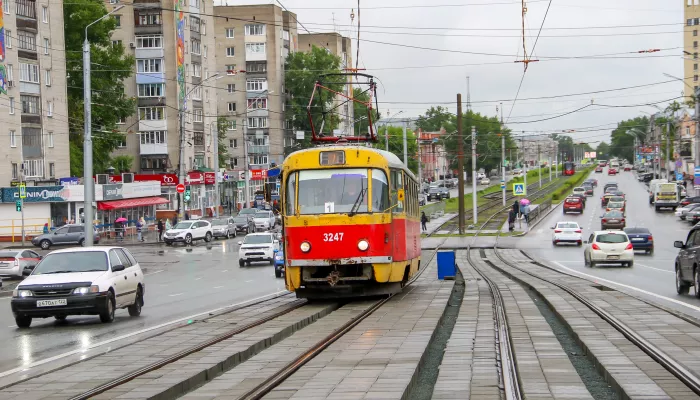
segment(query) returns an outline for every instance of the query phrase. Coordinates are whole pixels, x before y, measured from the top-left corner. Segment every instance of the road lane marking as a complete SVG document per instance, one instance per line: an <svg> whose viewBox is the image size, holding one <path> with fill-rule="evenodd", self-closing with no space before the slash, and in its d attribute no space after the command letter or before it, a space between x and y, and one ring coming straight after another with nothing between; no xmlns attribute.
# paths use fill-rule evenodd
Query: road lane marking
<svg viewBox="0 0 700 400"><path fill-rule="evenodd" d="M217 286L212 289L215 289L222 288L225 286Z"/></svg>
<svg viewBox="0 0 700 400"><path fill-rule="evenodd" d="M592 275L588 274L569 268L565 266L559 262L553 261L554 263L559 265L562 268L575 273L579 275L585 276L596 280L605 282L629 289L651 296L671 302L680 305L684 306L696 311L700 312L700 307L695 306L681 301L654 293L632 286L620 283L602 278Z"/></svg>
<svg viewBox="0 0 700 400"><path fill-rule="evenodd" d="M264 295L259 297L207 311L180 318L151 327L103 341L89 346L85 348L81 348L41 360L39 360L30 364L0 373L0 378L19 372L27 371L32 368L57 360L109 344L118 341L165 327L174 324L187 321L203 315L206 315L230 308L240 306L276 296L285 293L289 291L282 290ZM106 350L111 351L111 347Z"/></svg>
<svg viewBox="0 0 700 400"><path fill-rule="evenodd" d="M159 270L157 271L156 271L149 273L143 275L146 276L157 274L165 271L163 270Z"/></svg>
<svg viewBox="0 0 700 400"><path fill-rule="evenodd" d="M636 263L635 261L635 266L640 266L644 268L647 268L663 272L668 273L674 274L675 276L675 272L673 271L666 270L649 266L642 264Z"/></svg>
<svg viewBox="0 0 700 400"><path fill-rule="evenodd" d="M228 272L228 270L224 270L221 272Z"/></svg>
<svg viewBox="0 0 700 400"><path fill-rule="evenodd" d="M170 297L174 297L179 296L185 293L179 293L177 294L172 294L168 296Z"/></svg>
<svg viewBox="0 0 700 400"><path fill-rule="evenodd" d="M245 283L255 282L253 281L255 280L249 280L245 281Z"/></svg>
<svg viewBox="0 0 700 400"><path fill-rule="evenodd" d="M200 277L198 278L196 278L195 281L203 279Z"/></svg>

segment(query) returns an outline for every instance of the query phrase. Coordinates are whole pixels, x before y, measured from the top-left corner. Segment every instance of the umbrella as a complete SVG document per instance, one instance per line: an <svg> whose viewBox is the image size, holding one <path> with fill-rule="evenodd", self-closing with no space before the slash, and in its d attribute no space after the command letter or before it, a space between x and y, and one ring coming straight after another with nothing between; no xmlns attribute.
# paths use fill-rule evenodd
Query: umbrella
<svg viewBox="0 0 700 400"><path fill-rule="evenodd" d="M127 222L127 219L123 217L122 217L115 219L115 222L119 223L123 222Z"/></svg>
<svg viewBox="0 0 700 400"><path fill-rule="evenodd" d="M531 202L527 199L522 199L520 202L521 205L529 205L530 203Z"/></svg>

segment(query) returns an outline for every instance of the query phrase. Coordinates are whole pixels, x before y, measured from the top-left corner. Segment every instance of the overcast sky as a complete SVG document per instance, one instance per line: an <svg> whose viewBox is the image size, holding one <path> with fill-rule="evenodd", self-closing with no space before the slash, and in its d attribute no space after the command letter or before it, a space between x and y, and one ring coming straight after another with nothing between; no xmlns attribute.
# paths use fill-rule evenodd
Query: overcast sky
<svg viewBox="0 0 700 400"><path fill-rule="evenodd" d="M466 77L470 75L472 108L476 111L495 116L498 103L485 101L501 99L508 125L515 133L541 131L547 132L588 128L586 132L572 133L575 140L591 142L608 141L610 130L618 121L657 111L653 107L607 108L592 106L569 115L540 122L522 123L547 118L578 109L591 103L614 105L633 105L659 102L680 96L684 85L676 82L628 90L553 99L531 100L527 98L573 94L669 81L662 73L683 77L682 42L684 0L553 0L532 58L541 60L530 64L514 107L513 101L523 74L523 64L513 62L523 58L520 1L509 0L360 0L360 66L380 80L379 99L383 114L388 110L393 114L402 110L404 115L419 116L428 106L443 103L452 111L456 111L456 93L461 92L466 102ZM325 32L334 30L353 37L353 59L357 44L357 0L282 0L285 7L296 13L300 22L311 32ZM526 30L526 48L530 53L550 0L527 1ZM655 48L668 49L639 58L619 58L546 60L550 58L626 53ZM446 50L435 51L375 43L371 41ZM616 26L608 29L552 29L596 26ZM229 0L230 5L263 2ZM672 25L620 28L621 26L673 24ZM354 24L350 18L351 8L355 9ZM621 57L640 57L633 53ZM495 55L480 55L467 53L489 53ZM300 25L299 33L306 32ZM592 127L602 127L592 132Z"/></svg>

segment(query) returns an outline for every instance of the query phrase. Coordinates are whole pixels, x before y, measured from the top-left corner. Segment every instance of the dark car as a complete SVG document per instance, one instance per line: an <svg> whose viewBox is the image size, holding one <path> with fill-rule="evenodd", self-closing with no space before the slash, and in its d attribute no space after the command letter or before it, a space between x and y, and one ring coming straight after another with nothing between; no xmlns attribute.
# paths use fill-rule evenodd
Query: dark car
<svg viewBox="0 0 700 400"><path fill-rule="evenodd" d="M601 218L601 230L606 230L610 229L621 230L625 228L626 224L624 216L622 212L616 210L612 210L605 213Z"/></svg>
<svg viewBox="0 0 700 400"><path fill-rule="evenodd" d="M653 237L649 229L641 227L632 227L626 228L624 230L633 246L633 250L644 250L648 254L653 254L654 246Z"/></svg>
<svg viewBox="0 0 700 400"><path fill-rule="evenodd" d="M418 195L419 202L419 206L423 206L426 205L427 201L427 197L425 195L421 194Z"/></svg>
<svg viewBox="0 0 700 400"><path fill-rule="evenodd" d="M680 205L681 206L685 206L691 204L700 203L700 196L696 196L694 197L687 197L681 200Z"/></svg>
<svg viewBox="0 0 700 400"><path fill-rule="evenodd" d="M674 241L674 247L679 248L678 254L675 260L676 284L677 294L683 294L688 293L690 286L695 285L695 296L700 298L700 269L695 267L700 264L700 226L694 226L688 233L685 241Z"/></svg>
<svg viewBox="0 0 700 400"><path fill-rule="evenodd" d="M256 231L254 221L251 215L239 215L233 218L233 222L236 228L236 232L252 233Z"/></svg>
<svg viewBox="0 0 700 400"><path fill-rule="evenodd" d="M428 190L427 200L429 201L434 200L439 201L442 197L442 191L440 187L433 187Z"/></svg>
<svg viewBox="0 0 700 400"><path fill-rule="evenodd" d="M654 179L654 174L652 173L643 173L638 175L638 181L642 182L647 183Z"/></svg>
<svg viewBox="0 0 700 400"><path fill-rule="evenodd" d="M617 190L618 186L619 185L615 182L609 182L604 185L604 192L607 192L610 188L611 190L613 189Z"/></svg>
<svg viewBox="0 0 700 400"><path fill-rule="evenodd" d="M78 245L82 246L85 240L84 226L75 224L76 225L65 225L57 229L52 232L36 236L31 240L32 244L46 250L55 245ZM99 236L96 230L93 239L95 244L99 244Z"/></svg>
<svg viewBox="0 0 700 400"><path fill-rule="evenodd" d="M583 183L585 187L586 184L590 184L594 187L596 187L598 186L598 182L597 179L592 178L588 178L590 179L586 179Z"/></svg>
<svg viewBox="0 0 700 400"><path fill-rule="evenodd" d="M441 193L442 199L450 199L450 192L447 188L443 187L441 187Z"/></svg>
<svg viewBox="0 0 700 400"><path fill-rule="evenodd" d="M570 196L565 199L563 206L563 214L566 214L570 212L574 212L583 213L584 206L582 200L578 197Z"/></svg>
<svg viewBox="0 0 700 400"><path fill-rule="evenodd" d="M594 194L594 189L593 185L585 183L584 182L583 187L585 190L585 195L588 196L593 196Z"/></svg>

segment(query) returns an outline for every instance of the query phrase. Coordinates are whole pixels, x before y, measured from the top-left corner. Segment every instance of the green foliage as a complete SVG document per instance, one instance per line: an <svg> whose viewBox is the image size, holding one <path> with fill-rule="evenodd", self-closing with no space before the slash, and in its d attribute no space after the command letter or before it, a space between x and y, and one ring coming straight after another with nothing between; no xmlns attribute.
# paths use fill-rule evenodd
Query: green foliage
<svg viewBox="0 0 700 400"><path fill-rule="evenodd" d="M219 165L220 169L227 165L227 159L229 158L227 142L227 132L228 122L226 117L220 116L217 119L218 150Z"/></svg>
<svg viewBox="0 0 700 400"><path fill-rule="evenodd" d="M643 144L645 132L647 132L649 124L649 119L645 116L619 122L617 128L611 131L610 156L615 157L620 157L629 160L633 160L634 154L634 136L638 138L640 144ZM630 131L631 134L626 133Z"/></svg>
<svg viewBox="0 0 700 400"><path fill-rule="evenodd" d="M610 151L611 149L609 144L605 142L601 142L596 148L596 158L600 160L601 159L605 160L609 159L610 155Z"/></svg>
<svg viewBox="0 0 700 400"><path fill-rule="evenodd" d="M135 61L134 57L125 55L123 46L112 46L110 34L116 27L116 19L109 17L91 26L88 31L88 39L91 45L91 67L93 150L93 169L95 173L103 173L111 162L110 154L124 139L124 134L116 130L118 121L135 113L136 100L124 95L123 80L132 75ZM76 0L64 3L64 28L65 38L70 141L71 176L83 176L83 123L84 119L83 106L83 74L82 45L84 38L85 27L108 13L103 2L96 0Z"/></svg>
<svg viewBox="0 0 700 400"><path fill-rule="evenodd" d="M588 177L590 173L595 167L592 166L578 172L569 178L563 183L561 187L554 191L551 195L553 201L560 200L567 197L572 189L581 185L582 182Z"/></svg>
<svg viewBox="0 0 700 400"><path fill-rule="evenodd" d="M389 151L397 156L401 160L403 160L403 128L391 126L386 127L382 126L378 130L379 141L376 147L380 149L385 149L386 147L385 134L388 127L389 145ZM414 132L407 130L407 156L409 169L416 174L418 173L417 141Z"/></svg>
<svg viewBox="0 0 700 400"><path fill-rule="evenodd" d="M298 146L294 150L311 147L310 139L311 125L308 118L307 109L316 81L324 74L341 72L340 68L341 62L340 58L319 47L313 46L310 52L291 52L286 61L285 89L291 95L286 110L286 118L292 121L292 126L295 131L301 130L307 132L305 140L298 142ZM333 107L334 94L326 90L317 91L311 106L314 125L318 131L324 119L324 111L326 112L323 133L331 132L337 126L340 119L339 114L342 110L342 106L330 111ZM329 83L324 86L336 91L342 91L343 84ZM333 80L338 83L339 78Z"/></svg>
<svg viewBox="0 0 700 400"><path fill-rule="evenodd" d="M134 160L134 156L124 155L120 155L112 158L111 163L112 167L114 167L117 173L122 174L120 173L131 172Z"/></svg>
<svg viewBox="0 0 700 400"><path fill-rule="evenodd" d="M443 127L448 134L457 130L456 120L456 116L448 112L447 108L440 106L435 107L430 107L425 113L425 115L421 115L416 122L416 126L424 131L431 132L437 132Z"/></svg>
<svg viewBox="0 0 700 400"><path fill-rule="evenodd" d="M367 107L357 102L353 102L353 112L355 121L354 126L354 132L356 136L367 135L368 130ZM353 97L358 100L366 102L369 101L369 93L360 88L354 88L353 93ZM371 117L372 119L372 123L376 123L379 119L379 114L376 109L373 109Z"/></svg>

